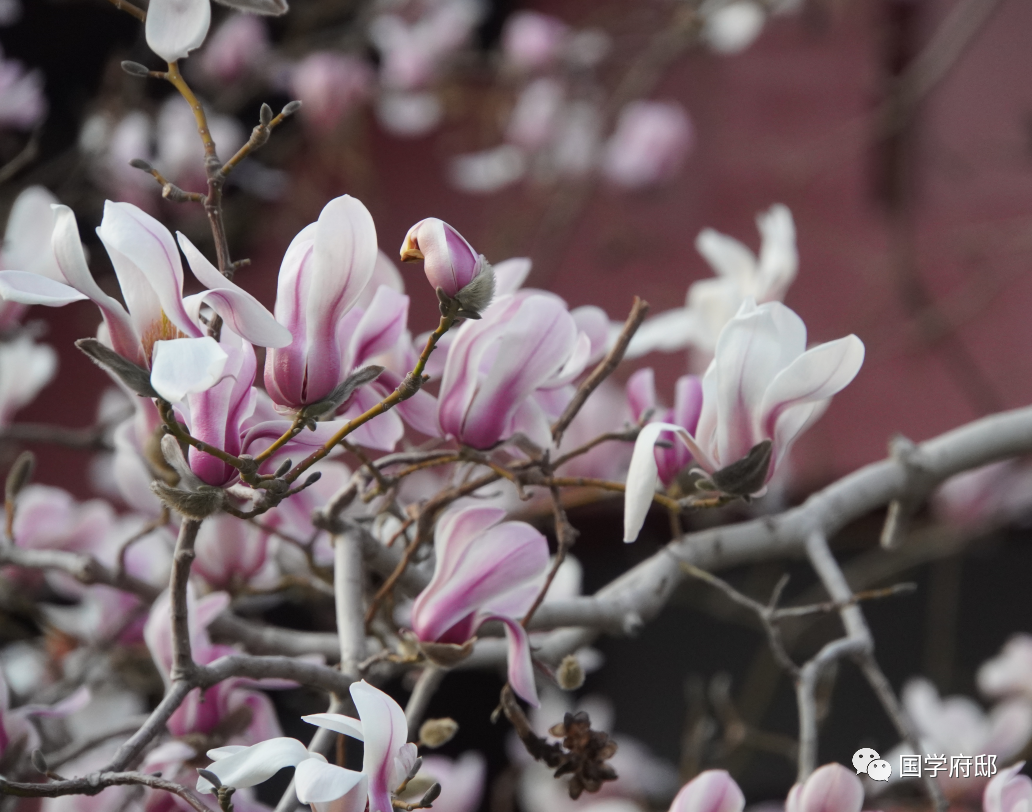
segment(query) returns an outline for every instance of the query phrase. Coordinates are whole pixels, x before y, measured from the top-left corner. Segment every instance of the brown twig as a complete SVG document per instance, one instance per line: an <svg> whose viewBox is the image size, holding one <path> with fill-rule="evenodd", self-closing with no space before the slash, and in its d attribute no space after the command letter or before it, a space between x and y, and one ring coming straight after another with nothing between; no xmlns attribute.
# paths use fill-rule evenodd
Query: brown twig
<svg viewBox="0 0 1032 812"><path fill-rule="evenodd" d="M648 314L649 304L635 295L632 307L617 341L604 358L580 385L572 399L560 417L552 426L552 438L557 447L561 444L563 434L591 394L616 368L622 360L628 344Z"/></svg>
<svg viewBox="0 0 1032 812"><path fill-rule="evenodd" d="M131 3L126 0L108 0L114 7L131 15L141 22L146 22L146 12L142 9Z"/></svg>

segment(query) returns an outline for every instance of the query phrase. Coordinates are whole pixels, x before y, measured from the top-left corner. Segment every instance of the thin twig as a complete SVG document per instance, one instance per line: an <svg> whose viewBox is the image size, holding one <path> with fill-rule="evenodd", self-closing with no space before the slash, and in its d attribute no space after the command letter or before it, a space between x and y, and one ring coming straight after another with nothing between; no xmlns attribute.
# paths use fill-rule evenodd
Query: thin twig
<svg viewBox="0 0 1032 812"><path fill-rule="evenodd" d="M146 22L146 11L125 0L108 0L114 7L131 15L141 22Z"/></svg>

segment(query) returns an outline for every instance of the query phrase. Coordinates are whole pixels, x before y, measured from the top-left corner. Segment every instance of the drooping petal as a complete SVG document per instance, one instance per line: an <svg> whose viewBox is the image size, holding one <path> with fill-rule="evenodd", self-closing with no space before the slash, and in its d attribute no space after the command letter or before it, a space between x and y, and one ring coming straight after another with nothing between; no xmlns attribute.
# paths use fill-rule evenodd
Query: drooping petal
<svg viewBox="0 0 1032 812"><path fill-rule="evenodd" d="M353 700L362 720L362 726L365 733L363 771L368 778L369 812L392 812L391 793L404 777L395 775L395 759L399 751L406 744L408 728L404 712L398 704L388 695L363 681L352 684L350 691Z"/></svg>
<svg viewBox="0 0 1032 812"><path fill-rule="evenodd" d="M0 272L0 297L7 301L33 305L61 306L77 301L85 300L90 298L70 286L33 272L9 270Z"/></svg>
<svg viewBox="0 0 1032 812"><path fill-rule="evenodd" d="M346 803L333 807L340 812L361 812L365 809L368 779L363 773L342 768L317 759L309 758L299 763L296 768L295 777L295 788L298 800L303 804L327 803L349 796Z"/></svg>
<svg viewBox="0 0 1032 812"><path fill-rule="evenodd" d="M209 0L153 0L148 8L145 26L146 40L151 49L165 61L171 63L183 58L203 43L210 25L211 10Z"/></svg>
<svg viewBox="0 0 1032 812"><path fill-rule="evenodd" d="M217 758L207 769L216 775L224 786L243 788L254 786L267 780L285 767L293 767L312 757L305 745L295 739L282 737L272 739L225 754L229 748L220 748L208 752L209 757ZM197 791L210 794L214 788L206 779L198 778Z"/></svg>
<svg viewBox="0 0 1032 812"><path fill-rule="evenodd" d="M368 363L377 355L388 351L395 346L406 329L409 305L409 297L386 286L380 286L357 324L347 337L349 367L355 368L360 367Z"/></svg>
<svg viewBox="0 0 1032 812"><path fill-rule="evenodd" d="M23 271L44 276L57 281L63 281L63 277L54 257L52 242L55 214L52 207L60 202L44 186L34 185L26 188L15 199L9 214L3 240L2 252L5 269Z"/></svg>
<svg viewBox="0 0 1032 812"><path fill-rule="evenodd" d="M361 720L334 713L319 713L303 716L302 720L306 722L356 739L364 742L363 725Z"/></svg>
<svg viewBox="0 0 1032 812"><path fill-rule="evenodd" d="M743 290L747 289L756 271L756 256L738 240L709 228L700 232L696 239L695 247L707 261L718 276L726 277L732 280Z"/></svg>
<svg viewBox="0 0 1032 812"><path fill-rule="evenodd" d="M196 278L210 290L206 293L196 294L197 298L212 307L232 330L250 343L260 346L277 348L289 346L293 338L289 330L278 322L266 308L250 294L223 276L183 234L177 233L179 243ZM196 314L191 302L195 297L187 297L187 309L196 322Z"/></svg>
<svg viewBox="0 0 1032 812"><path fill-rule="evenodd" d="M162 397L172 403L179 403L189 394L202 392L214 386L220 380L229 356L211 336L200 338L188 338L154 342L151 376L151 384Z"/></svg>
<svg viewBox="0 0 1032 812"><path fill-rule="evenodd" d="M634 334L623 356L628 359L638 358L651 352L671 352L689 347L695 339L699 331L696 312L688 308L675 308L658 314L647 319ZM613 322L610 327L610 344L614 343L625 325L621 322Z"/></svg>
<svg viewBox="0 0 1032 812"><path fill-rule="evenodd" d="M505 625L508 647L508 663L507 678L515 693L534 707L540 707L534 677L534 670L531 655L528 634L517 620L506 616L493 615L483 619L500 621Z"/></svg>
<svg viewBox="0 0 1032 812"><path fill-rule="evenodd" d="M678 792L670 808L670 812L742 812L745 806L745 798L740 788L725 770L706 770L695 777Z"/></svg>

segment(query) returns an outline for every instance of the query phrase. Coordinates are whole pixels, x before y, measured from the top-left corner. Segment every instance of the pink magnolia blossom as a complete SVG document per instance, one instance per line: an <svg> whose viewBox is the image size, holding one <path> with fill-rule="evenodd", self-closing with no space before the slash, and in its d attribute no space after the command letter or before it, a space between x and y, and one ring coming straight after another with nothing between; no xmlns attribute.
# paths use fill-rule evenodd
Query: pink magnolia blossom
<svg viewBox="0 0 1032 812"><path fill-rule="evenodd" d="M564 22L552 16L535 11L523 10L511 15L507 20L503 29L501 46L504 59L510 65L518 70L529 72L548 69L557 62L570 35L570 29Z"/></svg>
<svg viewBox="0 0 1032 812"><path fill-rule="evenodd" d="M565 86L558 79L543 77L530 82L521 91L510 115L505 134L507 141L525 150L536 151L544 148L555 138L565 112L566 92Z"/></svg>
<svg viewBox="0 0 1032 812"><path fill-rule="evenodd" d="M450 297L455 297L488 267L486 260L451 226L436 218L427 218L410 227L401 247L401 258L402 262L423 260L425 273L433 288L442 290Z"/></svg>
<svg viewBox="0 0 1032 812"><path fill-rule="evenodd" d="M599 308L579 308L571 312L560 298L550 293L525 291L498 298L479 321L469 321L460 327L449 347L438 402L438 420L442 433L475 448L488 448L519 431L544 448L551 444L549 422L559 416L573 394L572 382L604 351L606 320Z"/></svg>
<svg viewBox="0 0 1032 812"><path fill-rule="evenodd" d="M250 584L267 567L270 542L270 531L251 523L242 521L224 513L220 513L206 519L201 525L195 544L197 555L192 571L201 576L210 587L216 590L231 589Z"/></svg>
<svg viewBox="0 0 1032 812"><path fill-rule="evenodd" d="M226 786L245 788L264 782L284 767L295 767L295 788L299 802L311 805L316 812L389 812L393 809L392 795L414 766L417 754L416 745L406 742L408 727L403 710L390 696L363 681L352 684L350 692L360 718L356 719L339 714L323 713L301 717L307 722L359 740L364 743L363 767L361 773L326 763L325 757L311 753L296 739L274 738L250 747L222 747L207 752L213 763L208 768ZM211 792L213 787L202 777L196 787L200 792Z"/></svg>
<svg viewBox="0 0 1032 812"><path fill-rule="evenodd" d="M664 409L658 405L655 389L654 371L650 368L645 368L634 373L627 381L627 396L633 421L639 422L651 411L649 420L679 425L691 434L696 431L702 406L702 385L699 377L690 375L679 378L675 385L675 403L673 408ZM664 486L669 487L680 473L693 459L690 451L681 443L668 448L656 446L654 452L659 478Z"/></svg>
<svg viewBox="0 0 1032 812"><path fill-rule="evenodd" d="M549 561L547 542L542 534L524 522L502 522L505 510L488 507L469 507L448 512L438 523L434 542L436 557L434 574L429 584L416 599L411 611L411 623L413 631L431 657L445 646L455 650L467 644L485 621L498 620L504 623L509 644L509 681L516 693L534 706L538 703L528 638L518 618L529 609L538 591Z"/></svg>
<svg viewBox="0 0 1032 812"><path fill-rule="evenodd" d="M864 791L862 783L855 773L838 763L829 763L815 770L804 783L793 786L788 795L785 806L785 812L861 812L864 799Z"/></svg>
<svg viewBox="0 0 1032 812"><path fill-rule="evenodd" d="M345 314L353 307L372 276L377 259L376 231L371 215L361 202L347 195L332 200L323 208L318 221L301 230L287 249L279 274L275 312L277 319L289 329L292 339L288 345L269 351L264 372L266 388L275 403L289 409L298 409L326 398L344 378L343 345L348 336L341 334L340 325Z"/></svg>
<svg viewBox="0 0 1032 812"><path fill-rule="evenodd" d="M62 277L60 281L29 271L0 271L0 295L13 302L59 306L88 298L100 307L106 327L106 342L119 355L151 370L151 385L160 395L173 402L211 387L220 377L227 357L212 338L206 336L199 316L202 305L209 305L234 330L254 342L268 346L285 346L292 337L255 298L225 278L182 234L179 241L195 275L209 290L183 298L183 267L175 242L165 226L133 205L107 201L98 233L110 257L128 307L102 291L89 272L73 212L65 206L56 206L53 248Z"/></svg>
<svg viewBox="0 0 1032 812"><path fill-rule="evenodd" d="M742 812L745 806L745 797L733 778L725 770L707 770L695 777L679 791L668 812Z"/></svg>
<svg viewBox="0 0 1032 812"><path fill-rule="evenodd" d="M1029 812L1032 808L1032 778L1020 772L1026 764L1021 761L1001 771L988 782L983 793L983 812Z"/></svg>
<svg viewBox="0 0 1032 812"><path fill-rule="evenodd" d="M8 762L12 755L27 754L40 745L40 737L35 727L29 720L34 717L64 717L76 712L86 706L90 702L91 694L89 688L83 686L62 700L52 705L31 704L12 709L10 693L7 682L2 670L0 670L0 764L8 773L14 765Z"/></svg>
<svg viewBox="0 0 1032 812"><path fill-rule="evenodd" d="M657 466L653 448L661 433L672 432L690 451L698 467L711 476L748 457L755 456L755 465L747 463L750 472L735 473L734 481L716 486L743 495L761 495L794 441L823 414L833 396L854 378L863 362L864 346L854 335L806 349L806 328L799 316L778 301L758 306L749 298L719 335L714 359L702 380L702 410L694 433L673 423L652 423L642 429L636 442L628 477L625 504L625 540L634 541L644 521L656 486ZM764 453L761 443L771 443Z"/></svg>
<svg viewBox="0 0 1032 812"><path fill-rule="evenodd" d="M374 80L373 70L365 61L357 57L333 51L322 51L309 54L292 68L291 75L291 89L293 96L303 102L301 113L304 120L317 133L324 135L332 132L345 116L369 98Z"/></svg>
<svg viewBox="0 0 1032 812"><path fill-rule="evenodd" d="M933 493L930 505L936 517L971 532L984 532L989 528L1027 520L1032 512L1032 466L1014 459L999 462L961 473L949 479Z"/></svg>
<svg viewBox="0 0 1032 812"><path fill-rule="evenodd" d="M26 71L24 66L20 61L4 59L0 50L0 128L13 128L23 130L29 130L45 117L48 109L48 103L43 91L44 80L42 70Z"/></svg>
<svg viewBox="0 0 1032 812"><path fill-rule="evenodd" d="M268 58L270 43L266 24L256 16L249 14L234 14L218 27L197 59L197 66L207 79L225 85L232 85L247 77L250 72L257 68ZM217 141L221 150L223 143Z"/></svg>
<svg viewBox="0 0 1032 812"><path fill-rule="evenodd" d="M676 176L693 144L693 128L688 114L679 103L637 100L626 105L620 113L615 132L606 145L602 160L602 173L612 184L629 189L639 189L667 182Z"/></svg>

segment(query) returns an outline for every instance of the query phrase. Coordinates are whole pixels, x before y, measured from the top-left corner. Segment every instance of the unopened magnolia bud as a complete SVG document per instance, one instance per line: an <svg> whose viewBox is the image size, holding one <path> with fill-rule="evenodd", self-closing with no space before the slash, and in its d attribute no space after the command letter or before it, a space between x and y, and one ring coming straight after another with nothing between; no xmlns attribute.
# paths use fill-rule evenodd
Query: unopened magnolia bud
<svg viewBox="0 0 1032 812"><path fill-rule="evenodd" d="M721 492L734 496L748 496L760 490L766 482L772 456L772 442L767 439L753 447L745 457L720 470L713 473L710 478Z"/></svg>
<svg viewBox="0 0 1032 812"><path fill-rule="evenodd" d="M456 734L459 727L457 722L450 718L427 719L419 729L419 739L426 748L435 749L449 742Z"/></svg>
<svg viewBox="0 0 1032 812"><path fill-rule="evenodd" d="M417 757L406 777L406 782L412 781L419 772L423 763L422 757Z"/></svg>
<svg viewBox="0 0 1032 812"><path fill-rule="evenodd" d="M140 158L135 158L129 161L129 165L134 168L136 168L148 173L152 173L154 171L152 166L146 161Z"/></svg>
<svg viewBox="0 0 1032 812"><path fill-rule="evenodd" d="M289 457L277 468L275 472L275 476L281 477L287 474L292 467L292 461Z"/></svg>
<svg viewBox="0 0 1032 812"><path fill-rule="evenodd" d="M271 107L267 103L263 103L260 109L260 113L259 118L262 125L267 127L273 119L273 112Z"/></svg>
<svg viewBox="0 0 1032 812"><path fill-rule="evenodd" d="M136 62L127 60L121 62L122 69L127 73L134 76L143 77L148 77L150 74L150 70L145 66Z"/></svg>
<svg viewBox="0 0 1032 812"><path fill-rule="evenodd" d="M201 768L197 768L197 773L206 780L217 790L222 787L221 781L215 773L209 770Z"/></svg>
<svg viewBox="0 0 1032 812"><path fill-rule="evenodd" d="M189 491L171 487L161 481L155 481L151 483L151 489L165 505L189 519L201 520L217 512L223 505L225 498L225 493L219 488L207 486L195 491Z"/></svg>
<svg viewBox="0 0 1032 812"><path fill-rule="evenodd" d="M281 115L288 117L294 115L301 107L303 103L299 100L293 100L284 106L281 111Z"/></svg>
<svg viewBox="0 0 1032 812"><path fill-rule="evenodd" d="M5 485L5 497L8 502L13 501L30 480L35 466L35 455L30 451L23 451L16 459L8 474Z"/></svg>
<svg viewBox="0 0 1032 812"><path fill-rule="evenodd" d="M432 286L452 298L456 298L487 266L486 262L453 227L436 218L428 218L412 226L406 236L400 251L400 258L403 262L423 260L425 273Z"/></svg>
<svg viewBox="0 0 1032 812"><path fill-rule="evenodd" d="M424 807L428 807L440 796L442 789L441 785L439 783L435 783L425 792L419 804Z"/></svg>
<svg viewBox="0 0 1032 812"><path fill-rule="evenodd" d="M37 748L32 751L30 757L30 761L33 767L41 774L46 775L50 770L44 755L41 750Z"/></svg>
<svg viewBox="0 0 1032 812"><path fill-rule="evenodd" d="M557 673L557 680L559 687L565 690L570 691L578 689L583 686L585 679L584 670L576 656L571 654L564 657L559 666Z"/></svg>

